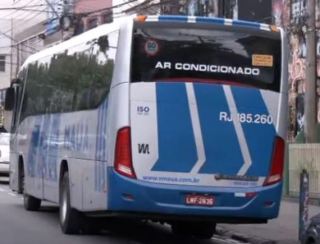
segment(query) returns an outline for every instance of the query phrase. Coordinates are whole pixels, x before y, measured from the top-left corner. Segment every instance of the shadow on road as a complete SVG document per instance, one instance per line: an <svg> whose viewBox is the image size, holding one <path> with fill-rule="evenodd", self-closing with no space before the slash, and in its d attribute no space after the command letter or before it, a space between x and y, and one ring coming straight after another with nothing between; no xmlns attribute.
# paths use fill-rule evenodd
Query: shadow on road
<svg viewBox="0 0 320 244"><path fill-rule="evenodd" d="M124 236L129 239L136 242L141 243L174 243L213 243L210 241L203 241L192 238L179 237L172 234L168 225L162 225L149 222L136 221L132 220L113 220L112 223L105 224L104 228L102 230L102 234L105 235L120 238Z"/></svg>
<svg viewBox="0 0 320 244"><path fill-rule="evenodd" d="M199 240L192 238L186 238L178 236L173 235L169 225L163 225L155 223L149 222L130 219L125 219L98 218L90 220L90 225L94 225L96 231L95 231L90 234L81 234L81 236L95 236L100 238L106 239L106 243L110 243L111 239L113 241L111 243L128 243L128 241L131 243L141 243L145 244L154 243L152 244L173 243L200 244L213 243L212 240ZM43 206L38 213L39 215L43 215L43 217L48 218L50 222L56 222L57 228L59 228L59 219L58 213L59 209L55 206Z"/></svg>

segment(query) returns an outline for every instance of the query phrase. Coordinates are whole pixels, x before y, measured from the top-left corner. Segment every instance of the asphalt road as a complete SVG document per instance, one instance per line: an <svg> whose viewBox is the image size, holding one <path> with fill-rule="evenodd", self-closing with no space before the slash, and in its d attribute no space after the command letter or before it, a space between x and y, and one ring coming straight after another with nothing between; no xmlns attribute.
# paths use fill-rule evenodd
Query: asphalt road
<svg viewBox="0 0 320 244"><path fill-rule="evenodd" d="M29 212L23 209L22 196L14 193L9 189L7 184L2 182L0 185L0 244L34 244L43 243L52 244L56 243L61 244L92 244L125 243L156 244L160 243L209 244L213 244L244 243L233 240L225 236L216 236L211 240L204 241L193 239L186 239L172 235L169 226L164 226L159 224L128 221L122 220L106 224L97 235L66 235L61 232L58 222L58 208L52 204L44 202L39 212Z"/></svg>

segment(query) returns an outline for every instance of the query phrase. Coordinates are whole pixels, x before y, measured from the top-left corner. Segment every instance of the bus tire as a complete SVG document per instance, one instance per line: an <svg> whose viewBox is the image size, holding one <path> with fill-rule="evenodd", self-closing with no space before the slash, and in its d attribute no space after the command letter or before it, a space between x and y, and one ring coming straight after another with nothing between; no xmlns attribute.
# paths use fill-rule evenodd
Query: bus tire
<svg viewBox="0 0 320 244"><path fill-rule="evenodd" d="M63 175L60 187L59 198L59 214L60 226L63 233L68 234L77 234L81 233L83 225L84 222L83 217L80 212L75 209L72 208L70 202L70 197L69 176L68 171L66 171Z"/></svg>
<svg viewBox="0 0 320 244"><path fill-rule="evenodd" d="M38 211L40 208L41 204L41 200L35 197L29 195L25 193L23 195L24 204L24 208L28 211Z"/></svg>
<svg viewBox="0 0 320 244"><path fill-rule="evenodd" d="M22 194L24 193L25 181L24 168L22 159L19 158L18 171L18 188L17 192L18 194Z"/></svg>
<svg viewBox="0 0 320 244"><path fill-rule="evenodd" d="M199 222L183 221L179 221L171 224L171 227L173 234L180 236L189 237L187 236L194 237L200 239L211 239L216 230L216 224L211 222Z"/></svg>

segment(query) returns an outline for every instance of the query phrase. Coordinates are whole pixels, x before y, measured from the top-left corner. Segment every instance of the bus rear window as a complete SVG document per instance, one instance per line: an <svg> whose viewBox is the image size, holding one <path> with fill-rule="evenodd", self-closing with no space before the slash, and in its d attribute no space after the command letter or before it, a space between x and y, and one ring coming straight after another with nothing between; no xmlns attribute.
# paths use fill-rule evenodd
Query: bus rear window
<svg viewBox="0 0 320 244"><path fill-rule="evenodd" d="M226 27L215 29L211 26L206 29L195 24L190 27L173 25L149 23L150 24L136 24L133 36L132 59L132 70L131 77L133 82L176 81L182 81L222 83L229 83L248 86L252 86L264 89L279 91L281 64L281 44L280 33L260 31L250 31L239 28L233 29Z"/></svg>

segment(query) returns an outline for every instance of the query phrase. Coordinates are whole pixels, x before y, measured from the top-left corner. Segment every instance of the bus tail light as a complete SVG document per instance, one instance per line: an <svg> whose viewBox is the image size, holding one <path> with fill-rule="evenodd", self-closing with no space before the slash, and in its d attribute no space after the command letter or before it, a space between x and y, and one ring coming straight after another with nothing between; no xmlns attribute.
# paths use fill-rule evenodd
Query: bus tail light
<svg viewBox="0 0 320 244"><path fill-rule="evenodd" d="M270 172L264 183L264 186L274 184L282 180L283 171L284 165L284 159L285 143L283 139L279 137L276 137L275 140L272 157L271 167Z"/></svg>
<svg viewBox="0 0 320 244"><path fill-rule="evenodd" d="M133 167L132 161L131 144L130 127L126 127L119 130L117 135L115 151L115 160L114 165L116 172L117 172L122 175L125 176L132 178L136 178L136 176Z"/></svg>

